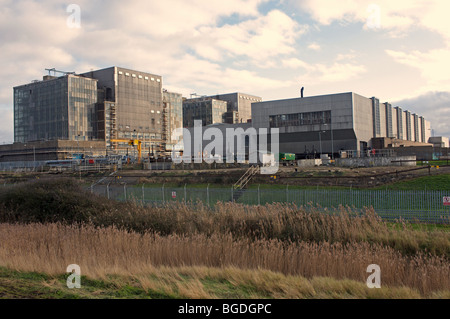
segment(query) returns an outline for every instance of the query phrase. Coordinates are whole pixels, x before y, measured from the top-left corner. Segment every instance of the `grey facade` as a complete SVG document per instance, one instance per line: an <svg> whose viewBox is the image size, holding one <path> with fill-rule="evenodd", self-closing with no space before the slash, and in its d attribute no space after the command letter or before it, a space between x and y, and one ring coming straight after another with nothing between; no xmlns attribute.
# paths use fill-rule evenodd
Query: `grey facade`
<svg viewBox="0 0 450 319"><path fill-rule="evenodd" d="M226 116L227 110L227 103L228 102L211 98L198 98L194 99L186 99L183 103L183 127L186 128L194 127L194 121L201 120L203 126L219 123L225 123Z"/></svg>
<svg viewBox="0 0 450 319"><path fill-rule="evenodd" d="M97 80L69 74L61 77L44 77L44 81L37 81L25 85L14 87L14 141L24 143L29 141L61 140L84 140L89 141L98 139L93 128L96 118L95 105L97 101Z"/></svg>
<svg viewBox="0 0 450 319"><path fill-rule="evenodd" d="M320 153L338 154L340 150L354 150L363 151L371 147L371 138L386 137L396 137L402 126L408 127L407 131L408 137L414 129L411 125L411 117L409 122L403 123L402 117L408 118L409 111L404 112L397 108L395 113L389 103L380 104L379 99L375 98L367 98L352 92L336 94L283 100L261 102L252 104L252 123L255 128L279 127L280 133L280 152L289 152L308 155Z"/></svg>
<svg viewBox="0 0 450 319"><path fill-rule="evenodd" d="M228 101L227 112L229 113L227 123L231 124L242 123L246 123L251 121L251 114L252 116L251 107L252 103L262 102L262 98L257 96L251 95L245 93L235 92L237 93L220 94L209 97L219 100ZM234 112L235 116L232 116Z"/></svg>
<svg viewBox="0 0 450 319"><path fill-rule="evenodd" d="M139 139L143 141L143 147L155 148L160 149L166 142L163 138L163 106L162 77L149 73L118 67L111 67L104 69L85 73L81 75L98 80L98 89L104 92L104 100L114 103L113 108L109 113L109 117L106 122L110 121L109 128L109 135L110 139ZM124 153L128 147L126 142L109 142L107 138L107 146L113 151L120 151Z"/></svg>
<svg viewBox="0 0 450 319"><path fill-rule="evenodd" d="M163 139L167 140L166 149L169 150L173 150L174 145L175 145L181 140L179 139L172 140L172 134L174 130L183 127L183 101L182 94L167 91L163 89L163 103L164 107L163 128Z"/></svg>

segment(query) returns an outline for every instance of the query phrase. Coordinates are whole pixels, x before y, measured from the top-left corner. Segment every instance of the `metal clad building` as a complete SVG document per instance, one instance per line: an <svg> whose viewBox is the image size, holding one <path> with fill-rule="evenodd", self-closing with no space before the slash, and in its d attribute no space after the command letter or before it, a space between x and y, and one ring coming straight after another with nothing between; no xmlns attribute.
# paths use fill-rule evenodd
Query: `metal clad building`
<svg viewBox="0 0 450 319"><path fill-rule="evenodd" d="M356 150L363 151L371 147L371 138L384 137L401 138L401 133L408 137L409 141L415 133L411 114L408 110L404 112L398 107L394 113L392 107L388 102L381 105L378 98L367 98L352 92L336 94L262 102L252 104L252 123L254 128L280 128L280 152L303 153L307 154L323 152L336 154L341 150ZM425 143L429 136L427 129L418 135ZM428 122L423 120L426 128Z"/></svg>
<svg viewBox="0 0 450 319"><path fill-rule="evenodd" d="M71 74L60 77L45 76L43 81L36 81L20 86L14 87L14 141L24 143L29 141L61 139L66 140L93 140L97 138L94 133L95 111L95 104L97 100L97 80L89 79Z"/></svg>
<svg viewBox="0 0 450 319"><path fill-rule="evenodd" d="M225 121L227 110L227 102L225 101L204 97L205 98L188 99L183 102L183 127L187 128L194 127L194 120L202 120L202 126L205 126L218 123L225 123Z"/></svg>
<svg viewBox="0 0 450 319"><path fill-rule="evenodd" d="M232 112L237 112L238 114L237 123L246 123L250 121L252 116L251 105L256 102L261 102L262 98L257 96L251 95L245 93L235 92L237 93L220 94L209 97L214 98L218 100L228 101L228 107L227 112L231 113ZM235 122L231 122L228 124L232 124Z"/></svg>

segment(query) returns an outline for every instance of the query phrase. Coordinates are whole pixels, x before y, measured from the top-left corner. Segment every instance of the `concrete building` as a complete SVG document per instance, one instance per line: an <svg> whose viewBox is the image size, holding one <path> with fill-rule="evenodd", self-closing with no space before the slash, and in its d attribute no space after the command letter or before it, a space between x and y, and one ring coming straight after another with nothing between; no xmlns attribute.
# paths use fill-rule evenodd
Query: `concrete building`
<svg viewBox="0 0 450 319"><path fill-rule="evenodd" d="M210 96L208 98L213 98L218 100L227 101L227 110L228 114L226 123L231 124L242 123L246 123L251 121L251 107L252 103L262 102L262 98L257 96L247 94L245 93L237 92L235 93L221 94Z"/></svg>
<svg viewBox="0 0 450 319"><path fill-rule="evenodd" d="M433 144L434 147L446 148L450 147L449 142L449 138L444 137L440 136L441 137L430 137L427 142Z"/></svg>
<svg viewBox="0 0 450 319"><path fill-rule="evenodd" d="M129 151L127 142L111 142L111 139L139 139L143 142L142 147L146 149L150 148L161 149L167 141L163 139L163 100L162 77L158 75L114 66L104 69L89 72L81 74L81 76L94 79L98 81L98 89L104 94L99 99L99 108L105 110L105 139L108 150L124 154Z"/></svg>
<svg viewBox="0 0 450 319"><path fill-rule="evenodd" d="M44 76L43 81L34 81L28 84L14 87L14 141L22 143L41 140L77 140L90 141L99 139L94 130L96 118L95 106L97 102L97 80L71 74L60 77Z"/></svg>
<svg viewBox="0 0 450 319"><path fill-rule="evenodd" d="M254 128L280 128L280 152L288 152L310 156L315 154L324 153L338 155L341 150L365 151L372 147L372 138L387 137L405 139L409 141L426 142L429 136L429 122L417 115L412 116L410 111L402 111L400 107L394 108L388 103L381 103L377 97L367 98L352 92L345 93L262 102L252 104L252 123Z"/></svg>
<svg viewBox="0 0 450 319"><path fill-rule="evenodd" d="M175 145L179 142L181 138L176 139L172 139L172 132L176 129L183 127L183 101L182 94L171 92L166 91L168 90L163 90L163 140L167 140L165 147L167 151L171 151Z"/></svg>
<svg viewBox="0 0 450 319"><path fill-rule="evenodd" d="M0 145L0 163L4 163L21 161L28 162L39 162L51 160L64 160L70 158L72 158L73 154L81 153L88 157L98 157L106 155L106 149L103 141L82 141L56 140L44 141L39 141L23 143L17 143L6 145Z"/></svg>
<svg viewBox="0 0 450 319"><path fill-rule="evenodd" d="M186 128L194 127L194 120L201 120L203 126L219 123L226 123L227 101L218 100L213 98L204 97L200 97L202 98L186 99L183 103L183 127Z"/></svg>
<svg viewBox="0 0 450 319"><path fill-rule="evenodd" d="M177 142L170 141L172 129L182 126L182 95L177 93L162 90L162 77L158 75L114 66L77 75L72 72L62 72L63 76L44 76L43 81L34 81L14 88L14 134L16 143L24 143L32 141L64 140L71 141L102 141L109 154L128 154L131 149L126 140L139 139L142 143L143 154L168 150Z"/></svg>

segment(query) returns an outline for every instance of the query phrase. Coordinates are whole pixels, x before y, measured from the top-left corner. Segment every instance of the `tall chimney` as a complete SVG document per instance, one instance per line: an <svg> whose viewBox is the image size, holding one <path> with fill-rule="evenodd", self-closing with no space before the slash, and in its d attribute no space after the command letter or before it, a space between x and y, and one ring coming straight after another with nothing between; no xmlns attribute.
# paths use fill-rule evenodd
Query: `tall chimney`
<svg viewBox="0 0 450 319"><path fill-rule="evenodd" d="M301 90L301 98L303 98L303 93L304 95L303 91L304 93L304 87L302 87Z"/></svg>

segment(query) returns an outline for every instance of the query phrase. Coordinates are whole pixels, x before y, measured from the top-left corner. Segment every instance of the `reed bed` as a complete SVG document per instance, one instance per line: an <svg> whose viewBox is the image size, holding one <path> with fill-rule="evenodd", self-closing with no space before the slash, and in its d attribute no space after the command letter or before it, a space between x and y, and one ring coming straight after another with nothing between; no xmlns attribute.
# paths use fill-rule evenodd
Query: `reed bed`
<svg viewBox="0 0 450 319"><path fill-rule="evenodd" d="M59 223L35 224L14 224L2 223L0 227L0 266L22 271L42 272L57 275L64 273L69 264L79 264L83 274L92 278L104 278L110 274L139 276L151 273L157 267L194 267L254 269L268 270L286 275L301 276L308 278L319 277L331 277L335 279L348 279L365 282L368 276L366 269L369 264L378 264L381 268L382 285L393 287L408 287L416 290L425 295L448 290L450 286L449 263L447 257L421 252L411 256L406 256L394 248L366 242L331 243L326 241L318 242L309 242L259 238L237 237L230 233L204 234L177 234L163 235L152 232L140 233L117 228L113 226L100 228L93 225L66 225Z"/></svg>

